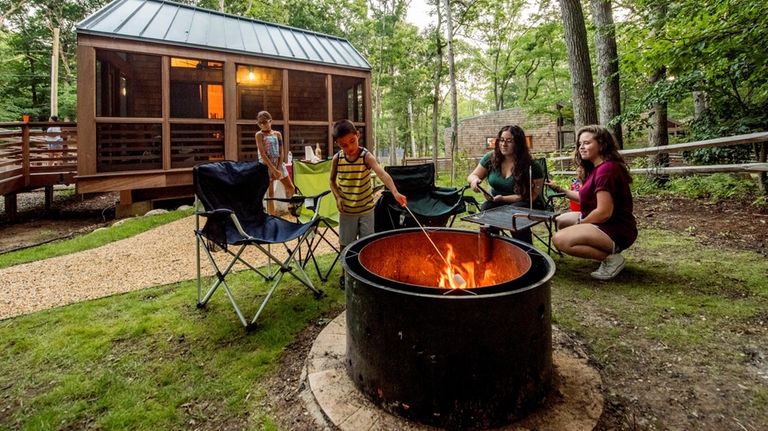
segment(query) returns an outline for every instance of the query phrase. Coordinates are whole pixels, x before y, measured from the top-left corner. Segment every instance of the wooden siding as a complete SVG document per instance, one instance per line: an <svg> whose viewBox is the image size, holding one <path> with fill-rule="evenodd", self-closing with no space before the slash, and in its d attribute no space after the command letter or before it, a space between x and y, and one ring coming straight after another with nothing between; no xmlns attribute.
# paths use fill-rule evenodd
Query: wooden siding
<svg viewBox="0 0 768 431"><path fill-rule="evenodd" d="M258 129L253 111L242 116L243 94L247 94L250 86L245 83L237 84L238 66L273 69L277 74L264 74L270 80L255 93L270 106L279 106L283 109L272 112L274 129L282 131L296 159L304 158L304 145L320 144L324 157L332 156L334 149L331 135L332 121L347 117L350 111L356 114L354 121L364 134L362 142L371 142L370 72L361 70L193 48L78 34L78 130L83 141L78 154L78 188L80 192L119 191L161 187L191 185L190 167L197 163L219 159L243 160L256 158L254 135ZM171 57L223 62L224 118L172 118L170 110ZM159 103L160 117L96 117L96 57L111 58L118 64L116 53L134 54L145 63L131 65L133 77L145 83L152 82L156 84L128 87L131 92L147 91L145 96L132 93L132 112L156 112ZM354 107L347 106L347 93L362 87L363 94L354 93ZM159 67L146 57L155 55L161 59Z"/></svg>

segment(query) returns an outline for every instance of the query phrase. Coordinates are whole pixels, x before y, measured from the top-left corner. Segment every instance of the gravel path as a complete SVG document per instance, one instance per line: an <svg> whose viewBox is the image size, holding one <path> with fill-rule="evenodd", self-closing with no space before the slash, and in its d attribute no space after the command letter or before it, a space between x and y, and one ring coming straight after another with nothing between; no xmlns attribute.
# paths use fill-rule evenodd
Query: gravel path
<svg viewBox="0 0 768 431"><path fill-rule="evenodd" d="M196 278L194 222L194 215L167 224L135 236L92 249L72 254L0 269L0 320L37 311L154 286ZM267 259L253 252L245 254L251 263L256 262L260 265L266 264ZM203 274L213 274L211 266L203 254ZM327 245L318 249L320 255L331 250ZM218 261L224 260L225 253L216 253ZM281 247L278 257L284 258L285 254Z"/></svg>

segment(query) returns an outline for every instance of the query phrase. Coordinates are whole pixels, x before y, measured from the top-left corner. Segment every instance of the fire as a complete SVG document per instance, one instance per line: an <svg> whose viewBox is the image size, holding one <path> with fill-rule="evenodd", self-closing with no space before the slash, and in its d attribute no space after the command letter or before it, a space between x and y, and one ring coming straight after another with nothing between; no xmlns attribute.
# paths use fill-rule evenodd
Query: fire
<svg viewBox="0 0 768 431"><path fill-rule="evenodd" d="M459 263L456 258L452 244L446 244L448 249L445 256L448 263L443 266L439 279L438 286L444 289L471 289L477 287L475 279L475 266L474 262L467 262ZM460 284L462 278L464 283Z"/></svg>
<svg viewBox="0 0 768 431"><path fill-rule="evenodd" d="M493 265L482 265L477 263L473 260L463 261L459 261L452 245L448 242L445 257L448 264L444 263L439 273L438 286L443 289L471 289L479 287L488 286L498 283L497 276L493 269Z"/></svg>

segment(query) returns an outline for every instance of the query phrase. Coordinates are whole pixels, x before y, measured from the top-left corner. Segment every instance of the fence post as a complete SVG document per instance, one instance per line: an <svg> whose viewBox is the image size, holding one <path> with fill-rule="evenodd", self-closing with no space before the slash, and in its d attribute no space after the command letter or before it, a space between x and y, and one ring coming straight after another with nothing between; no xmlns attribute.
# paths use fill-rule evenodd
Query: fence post
<svg viewBox="0 0 768 431"><path fill-rule="evenodd" d="M24 186L26 187L30 185L30 126L28 122L24 122L21 126L22 136L22 170L23 174Z"/></svg>

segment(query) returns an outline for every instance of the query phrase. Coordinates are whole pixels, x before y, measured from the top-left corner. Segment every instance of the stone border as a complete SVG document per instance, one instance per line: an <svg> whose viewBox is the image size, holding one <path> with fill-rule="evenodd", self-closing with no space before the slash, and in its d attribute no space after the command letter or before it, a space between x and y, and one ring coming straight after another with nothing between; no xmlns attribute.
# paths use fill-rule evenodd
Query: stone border
<svg viewBox="0 0 768 431"><path fill-rule="evenodd" d="M308 387L302 397L320 426L327 429L336 428L345 431L374 430L394 430L413 431L432 430L436 428L412 422L384 411L370 401L354 386L345 369L346 341L346 315L343 311L323 329L316 339L308 355L302 380L308 382ZM543 406L524 419L498 430L516 430L527 429L564 431L593 430L603 410L602 384L599 373L589 365L587 356L571 347L565 335L553 328L553 342L554 388Z"/></svg>

